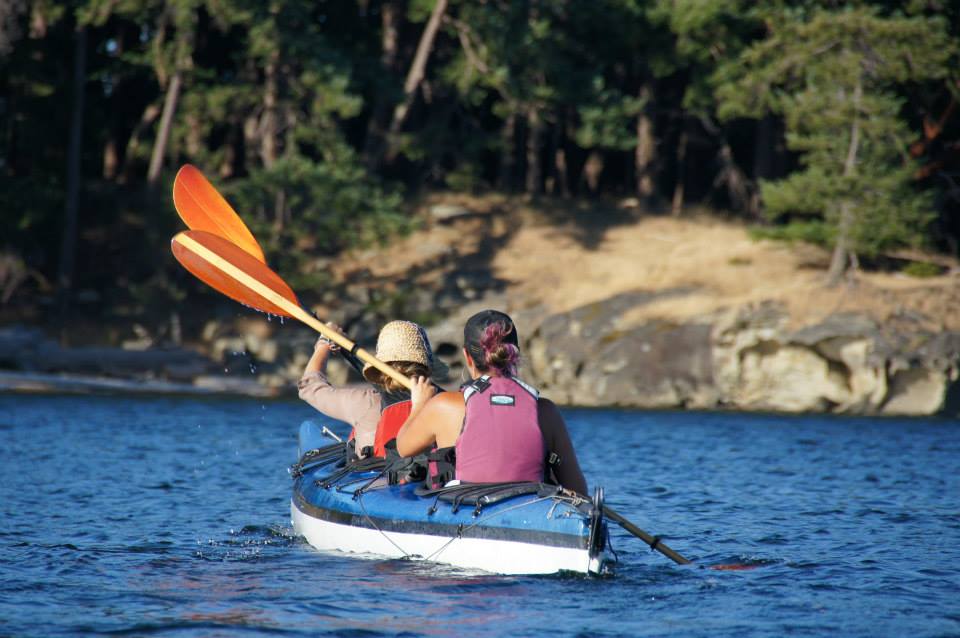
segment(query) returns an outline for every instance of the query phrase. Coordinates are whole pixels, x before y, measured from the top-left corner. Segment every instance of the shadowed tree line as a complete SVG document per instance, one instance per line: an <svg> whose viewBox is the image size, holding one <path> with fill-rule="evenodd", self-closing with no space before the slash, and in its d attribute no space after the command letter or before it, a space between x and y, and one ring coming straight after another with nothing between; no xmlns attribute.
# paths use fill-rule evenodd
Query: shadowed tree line
<svg viewBox="0 0 960 638"><path fill-rule="evenodd" d="M834 250L828 280L835 283L867 261L901 247L924 246L957 254L960 153L956 41L960 6L945 0L864 1L630 0L74 0L5 0L0 12L0 303L13 304L18 290L81 303L85 291L104 290L117 310L169 303L191 286L172 266L164 245L178 226L168 195L173 172L185 161L198 165L224 190L263 242L273 264L298 286L322 281L321 259L349 247L383 241L411 224L405 202L423 190L496 191L562 198L635 197L648 209L679 216L692 203L711 206L765 225L764 234L818 242Z"/></svg>

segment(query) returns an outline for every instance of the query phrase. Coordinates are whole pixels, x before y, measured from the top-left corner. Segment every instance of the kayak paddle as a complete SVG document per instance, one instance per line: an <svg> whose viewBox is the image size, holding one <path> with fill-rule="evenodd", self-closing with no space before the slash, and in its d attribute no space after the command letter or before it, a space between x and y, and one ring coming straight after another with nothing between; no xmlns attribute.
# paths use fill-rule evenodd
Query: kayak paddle
<svg viewBox="0 0 960 638"><path fill-rule="evenodd" d="M229 241L245 251L262 263L266 263L264 253L254 236L235 211L226 200L195 166L186 163L178 172L175 178L173 188L173 198L175 207L180 217L191 230L204 231L218 236Z"/></svg>
<svg viewBox="0 0 960 638"><path fill-rule="evenodd" d="M694 562L686 558L665 544L661 539L646 532L617 512L604 505L603 510L605 516L619 524L623 529L645 542L652 550L656 550L676 563L682 565L690 564ZM708 569L721 571L737 571L754 569L759 565L735 563L729 564L708 565Z"/></svg>
<svg viewBox="0 0 960 638"><path fill-rule="evenodd" d="M412 388L411 380L354 343L343 335L322 323L301 307L296 295L283 279L253 255L220 236L209 232L192 230L179 233L171 240L171 249L176 259L193 275L219 292L243 304L271 315L294 318L306 324L362 361L368 363L408 388Z"/></svg>
<svg viewBox="0 0 960 638"><path fill-rule="evenodd" d="M227 201L196 167L186 163L178 172L174 182L173 193L175 207L182 220L193 232L180 233L172 241L173 254L187 270L218 291L233 299L267 313L299 319L342 347L354 353L355 344L345 337L329 329L303 309L292 290L280 277L266 266L264 253L252 233ZM615 511L605 506L605 515L655 550L681 565L692 562ZM356 356L409 387L409 380L362 349L356 349ZM733 564L710 566L717 570L749 569L754 566Z"/></svg>
<svg viewBox="0 0 960 638"><path fill-rule="evenodd" d="M652 536L637 526L617 512L604 505L603 512L608 518L616 522L624 529L638 538L644 541L652 550L656 550L676 563L681 565L688 564L692 562L675 551L661 541L659 537Z"/></svg>

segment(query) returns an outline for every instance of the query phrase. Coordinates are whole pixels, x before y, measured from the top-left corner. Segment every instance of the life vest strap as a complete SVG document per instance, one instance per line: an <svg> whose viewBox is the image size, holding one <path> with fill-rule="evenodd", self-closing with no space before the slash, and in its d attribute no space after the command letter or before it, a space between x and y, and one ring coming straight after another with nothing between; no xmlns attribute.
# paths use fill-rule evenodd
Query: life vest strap
<svg viewBox="0 0 960 638"><path fill-rule="evenodd" d="M491 386L491 377L488 375L483 375L473 380L466 383L461 387L464 397L465 404L470 398L476 394L481 394Z"/></svg>
<svg viewBox="0 0 960 638"><path fill-rule="evenodd" d="M454 479L456 470L456 450L454 445L442 448L436 448L427 453L426 457L428 465L428 474L426 484L431 488L441 488L448 482Z"/></svg>

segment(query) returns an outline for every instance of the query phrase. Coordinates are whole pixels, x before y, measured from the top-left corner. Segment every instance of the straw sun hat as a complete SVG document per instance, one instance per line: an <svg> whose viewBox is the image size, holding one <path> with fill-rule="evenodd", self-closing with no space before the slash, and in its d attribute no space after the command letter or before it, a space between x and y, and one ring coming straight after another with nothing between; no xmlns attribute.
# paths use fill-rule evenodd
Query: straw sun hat
<svg viewBox="0 0 960 638"><path fill-rule="evenodd" d="M448 368L443 362L436 358L431 349L428 337L422 327L413 322L397 320L385 324L379 333L376 349L376 358L386 363L399 362L419 363L427 367L434 378L442 378L446 376ZM363 369L363 376L369 381L377 384L381 381L382 373L371 365L367 363Z"/></svg>

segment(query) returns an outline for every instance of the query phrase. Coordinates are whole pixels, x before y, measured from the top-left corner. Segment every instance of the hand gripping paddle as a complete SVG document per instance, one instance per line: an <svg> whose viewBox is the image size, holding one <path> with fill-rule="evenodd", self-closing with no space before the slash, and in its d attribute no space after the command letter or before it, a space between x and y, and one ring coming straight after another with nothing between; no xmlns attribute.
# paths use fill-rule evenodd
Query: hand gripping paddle
<svg viewBox="0 0 960 638"><path fill-rule="evenodd" d="M243 304L269 314L295 318L311 327L364 362L368 363L408 388L412 387L411 380L337 332L316 319L300 306L295 294L282 278L254 256L225 239L209 232L192 230L179 233L171 240L171 249L176 259L193 275L219 292Z"/></svg>
<svg viewBox="0 0 960 638"><path fill-rule="evenodd" d="M377 359L342 335L330 329L303 309L294 293L282 278L266 266L263 250L237 213L196 167L186 163L179 171L174 181L173 196L176 210L191 231L182 232L172 239L172 249L175 257L184 267L198 278L223 294L241 303L266 313L298 319L408 388L412 385L409 379ZM613 510L605 507L605 514L629 532L678 564L689 564L690 561ZM732 570L753 569L756 565L729 564L708 566L715 570Z"/></svg>

